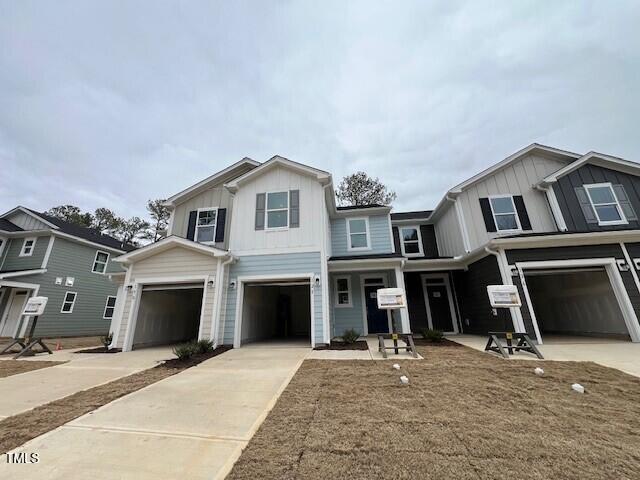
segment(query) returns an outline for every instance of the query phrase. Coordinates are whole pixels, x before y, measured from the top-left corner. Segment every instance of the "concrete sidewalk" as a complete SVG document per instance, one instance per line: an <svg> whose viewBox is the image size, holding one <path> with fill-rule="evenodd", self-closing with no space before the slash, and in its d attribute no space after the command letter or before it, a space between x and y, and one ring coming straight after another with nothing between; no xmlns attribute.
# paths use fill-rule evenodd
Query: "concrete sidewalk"
<svg viewBox="0 0 640 480"><path fill-rule="evenodd" d="M591 361L607 367L615 368L631 375L640 377L640 343L613 339L584 337L558 336L548 335L543 338L545 344L537 346L546 360L569 361ZM487 342L488 337L476 335L454 335L446 337L471 348L483 351ZM520 352L513 355L512 358L538 360L535 356L527 353Z"/></svg>
<svg viewBox="0 0 640 480"><path fill-rule="evenodd" d="M160 347L113 354L73 354L68 351L56 352L52 355L37 357L38 359L56 361L69 358L68 363L6 377L0 379L0 419L26 411L36 407L67 396L155 366L161 361L175 357L169 347Z"/></svg>
<svg viewBox="0 0 640 480"><path fill-rule="evenodd" d="M30 478L66 479L79 477L97 479L207 479L224 477L275 403L309 352L309 347L272 344L254 344L230 351L187 370L121 398L27 443L15 451L39 453L40 463L29 465L7 465L3 460L0 464L0 476L28 472Z"/></svg>

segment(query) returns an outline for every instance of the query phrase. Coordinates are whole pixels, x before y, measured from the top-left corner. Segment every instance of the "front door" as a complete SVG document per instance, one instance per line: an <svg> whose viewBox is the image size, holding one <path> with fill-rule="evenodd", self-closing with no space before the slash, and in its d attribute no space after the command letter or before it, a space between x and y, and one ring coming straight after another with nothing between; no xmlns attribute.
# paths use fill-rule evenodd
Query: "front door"
<svg viewBox="0 0 640 480"><path fill-rule="evenodd" d="M20 320L23 307L27 297L27 291L17 291L10 299L7 308L7 314L4 325L0 331L0 337L12 337L16 333L16 329Z"/></svg>
<svg viewBox="0 0 640 480"><path fill-rule="evenodd" d="M364 289L366 310L367 314L368 332L369 334L380 333L389 333L388 311L379 309L377 305L377 290L384 287L381 285L365 285Z"/></svg>
<svg viewBox="0 0 640 480"><path fill-rule="evenodd" d="M458 329L454 314L451 294L447 278L442 276L425 276L423 280L425 300L429 325L429 328L446 332L453 332L457 333Z"/></svg>

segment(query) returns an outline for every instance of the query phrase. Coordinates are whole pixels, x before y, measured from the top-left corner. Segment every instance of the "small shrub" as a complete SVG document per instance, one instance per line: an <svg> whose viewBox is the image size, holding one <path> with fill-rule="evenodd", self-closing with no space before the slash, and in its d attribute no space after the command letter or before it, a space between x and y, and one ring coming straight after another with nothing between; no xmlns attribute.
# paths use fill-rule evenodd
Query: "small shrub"
<svg viewBox="0 0 640 480"><path fill-rule="evenodd" d="M345 330L342 336L343 341L348 344L352 344L356 342L361 334L359 332L353 329L348 329L346 330Z"/></svg>
<svg viewBox="0 0 640 480"><path fill-rule="evenodd" d="M207 353L213 351L213 342L209 340L203 339L201 340L200 340L195 344L197 351L198 354L202 354Z"/></svg>
<svg viewBox="0 0 640 480"><path fill-rule="evenodd" d="M105 349L108 349L113 339L113 333L110 333L100 338L100 340L103 345Z"/></svg>
<svg viewBox="0 0 640 480"><path fill-rule="evenodd" d="M186 343L184 344L180 344L173 348L173 352L179 360L187 360L197 353L197 346L193 343Z"/></svg>
<svg viewBox="0 0 640 480"><path fill-rule="evenodd" d="M431 329L425 329L421 332L422 334L424 339L435 343L438 343L442 341L444 337L443 332L439 330Z"/></svg>

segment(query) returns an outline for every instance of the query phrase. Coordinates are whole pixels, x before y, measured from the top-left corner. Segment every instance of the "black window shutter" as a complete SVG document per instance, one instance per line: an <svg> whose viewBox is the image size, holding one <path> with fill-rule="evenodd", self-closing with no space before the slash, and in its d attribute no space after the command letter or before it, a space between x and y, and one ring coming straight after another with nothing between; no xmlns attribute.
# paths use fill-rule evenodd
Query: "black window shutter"
<svg viewBox="0 0 640 480"><path fill-rule="evenodd" d="M197 217L197 211L190 211L189 215L189 219L187 233L187 239L192 240L194 240L196 223Z"/></svg>
<svg viewBox="0 0 640 480"><path fill-rule="evenodd" d="M628 196L622 184L617 184L612 186L616 197L623 211L625 217L627 221L637 221L638 219L634 209Z"/></svg>
<svg viewBox="0 0 640 480"><path fill-rule="evenodd" d="M513 197L513 199L515 206L520 222L522 230L532 230L530 221L524 202L523 197L519 195Z"/></svg>
<svg viewBox="0 0 640 480"><path fill-rule="evenodd" d="M299 190L290 190L290 228L299 228Z"/></svg>
<svg viewBox="0 0 640 480"><path fill-rule="evenodd" d="M485 225L488 232L496 232L497 230L488 198L479 198L480 205Z"/></svg>
<svg viewBox="0 0 640 480"><path fill-rule="evenodd" d="M587 224L597 224L598 222L597 218L591 204L584 187L575 187L574 190Z"/></svg>
<svg viewBox="0 0 640 480"><path fill-rule="evenodd" d="M398 227L393 227L392 229L394 245L396 254L397 253L401 253L402 252L400 242L399 231Z"/></svg>
<svg viewBox="0 0 640 480"><path fill-rule="evenodd" d="M265 209L266 193L257 193L256 196L256 201L255 224L255 230L264 230L265 226L264 224L265 216Z"/></svg>
<svg viewBox="0 0 640 480"><path fill-rule="evenodd" d="M219 208L217 212L216 229L215 238L215 242L218 243L224 242L225 225L226 219L226 208Z"/></svg>

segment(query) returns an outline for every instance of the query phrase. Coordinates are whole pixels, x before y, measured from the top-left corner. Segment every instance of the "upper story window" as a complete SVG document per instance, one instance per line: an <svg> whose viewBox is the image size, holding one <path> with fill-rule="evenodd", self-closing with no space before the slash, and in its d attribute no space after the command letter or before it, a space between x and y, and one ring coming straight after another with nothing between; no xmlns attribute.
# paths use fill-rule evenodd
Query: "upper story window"
<svg viewBox="0 0 640 480"><path fill-rule="evenodd" d="M77 296L76 292L67 291L64 298L60 313L72 313L75 303Z"/></svg>
<svg viewBox="0 0 640 480"><path fill-rule="evenodd" d="M92 268L92 272L97 273L104 274L106 271L107 265L109 258L109 253L102 251L97 251Z"/></svg>
<svg viewBox="0 0 640 480"><path fill-rule="evenodd" d="M289 191L284 191L282 192L271 192L267 193L266 204L266 225L267 229L273 229L288 228L289 224Z"/></svg>
<svg viewBox="0 0 640 480"><path fill-rule="evenodd" d="M403 255L410 257L415 256L423 256L423 252L421 234L420 230L418 226L408 226L406 227L400 227L399 230L401 242L401 248Z"/></svg>
<svg viewBox="0 0 640 480"><path fill-rule="evenodd" d="M596 215L599 225L608 225L627 224L628 222L624 214L619 201L610 182L599 184L584 185L587 194L592 207Z"/></svg>
<svg viewBox="0 0 640 480"><path fill-rule="evenodd" d="M26 256L32 256L36 242L36 237L33 237L29 238L25 238L23 242L23 243L19 256L23 257Z"/></svg>
<svg viewBox="0 0 640 480"><path fill-rule="evenodd" d="M369 226L368 218L347 218L347 232L348 250L366 250L370 249Z"/></svg>
<svg viewBox="0 0 640 480"><path fill-rule="evenodd" d="M200 243L209 244L215 242L218 212L218 208L202 208L197 211L197 219L195 229L195 240Z"/></svg>
<svg viewBox="0 0 640 480"><path fill-rule="evenodd" d="M521 230L520 222L513 198L511 195L505 195L501 196L493 196L489 198L494 221L498 232L512 232Z"/></svg>
<svg viewBox="0 0 640 480"><path fill-rule="evenodd" d="M351 286L350 277L347 276L343 277L335 277L335 303L336 307L352 307L351 292Z"/></svg>

